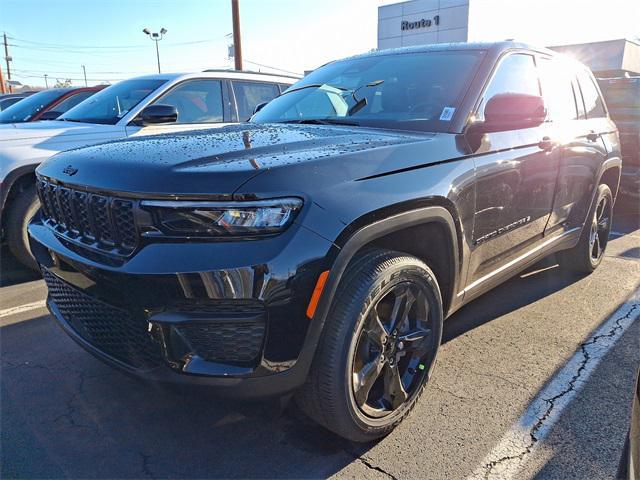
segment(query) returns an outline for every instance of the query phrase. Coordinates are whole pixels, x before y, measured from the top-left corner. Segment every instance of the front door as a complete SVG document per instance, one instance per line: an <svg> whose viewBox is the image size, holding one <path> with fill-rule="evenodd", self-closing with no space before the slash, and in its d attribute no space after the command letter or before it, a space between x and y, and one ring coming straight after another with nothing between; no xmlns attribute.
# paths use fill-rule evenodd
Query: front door
<svg viewBox="0 0 640 480"><path fill-rule="evenodd" d="M560 154L552 125L546 122L538 127L485 134L475 152L476 182L476 209L474 217L473 243L467 280L467 285L479 286L487 276L525 252L541 239L551 212ZM536 60L532 54L512 53L501 59L491 80L486 89L479 110L475 113L480 121L484 119L483 109L489 99L495 95L503 93L518 93L541 96L541 91Z"/></svg>

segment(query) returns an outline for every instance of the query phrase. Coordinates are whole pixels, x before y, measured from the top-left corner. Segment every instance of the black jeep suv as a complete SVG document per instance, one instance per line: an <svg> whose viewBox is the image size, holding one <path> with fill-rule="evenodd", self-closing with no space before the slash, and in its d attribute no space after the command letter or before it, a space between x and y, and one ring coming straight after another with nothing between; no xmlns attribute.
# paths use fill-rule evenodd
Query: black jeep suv
<svg viewBox="0 0 640 480"><path fill-rule="evenodd" d="M377 52L330 63L318 69L262 108L248 124L227 127L214 133L198 131L120 141L60 153L37 168L37 186L44 213L29 226L33 249L49 287L48 308L66 332L92 354L120 368L154 381L213 386L225 395L284 396L293 392L302 409L324 426L351 440L366 441L388 434L413 407L431 375L442 334L443 320L468 302L549 253L562 251L562 262L569 268L590 273L603 260L621 168L618 136L590 71L547 50L515 43L438 45Z"/></svg>

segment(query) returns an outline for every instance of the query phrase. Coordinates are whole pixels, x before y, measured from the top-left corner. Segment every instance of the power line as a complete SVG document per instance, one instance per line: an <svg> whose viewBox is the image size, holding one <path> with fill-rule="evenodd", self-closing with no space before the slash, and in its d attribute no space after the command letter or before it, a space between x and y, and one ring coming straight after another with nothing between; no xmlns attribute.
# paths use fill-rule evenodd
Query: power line
<svg viewBox="0 0 640 480"><path fill-rule="evenodd" d="M275 67L255 62L245 59L244 58L244 62L254 65L263 67L278 71L295 75L299 76L303 75L300 73L282 69Z"/></svg>

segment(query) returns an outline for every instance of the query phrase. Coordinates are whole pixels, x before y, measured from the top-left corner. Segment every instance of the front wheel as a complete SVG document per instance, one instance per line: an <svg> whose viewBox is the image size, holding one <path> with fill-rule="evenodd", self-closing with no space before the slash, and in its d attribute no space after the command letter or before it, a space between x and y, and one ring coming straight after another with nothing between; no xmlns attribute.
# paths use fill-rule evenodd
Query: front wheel
<svg viewBox="0 0 640 480"><path fill-rule="evenodd" d="M301 409L320 424L347 439L360 442L375 440L389 433L410 412L424 388L433 368L442 333L443 310L440 291L434 274L425 263L416 258L395 252L376 250L359 255L347 269L329 314L307 382L296 398Z"/></svg>
<svg viewBox="0 0 640 480"><path fill-rule="evenodd" d="M8 247L17 260L25 266L35 271L39 271L37 263L30 249L27 228L30 222L40 209L40 205L35 186L32 185L21 191L13 201L9 209L7 216L6 231Z"/></svg>
<svg viewBox="0 0 640 480"><path fill-rule="evenodd" d="M598 188L597 193L583 229L581 236L576 246L560 253L560 262L564 268L579 273L592 273L599 265L603 259L612 225L613 205L613 198L610 188L602 183Z"/></svg>

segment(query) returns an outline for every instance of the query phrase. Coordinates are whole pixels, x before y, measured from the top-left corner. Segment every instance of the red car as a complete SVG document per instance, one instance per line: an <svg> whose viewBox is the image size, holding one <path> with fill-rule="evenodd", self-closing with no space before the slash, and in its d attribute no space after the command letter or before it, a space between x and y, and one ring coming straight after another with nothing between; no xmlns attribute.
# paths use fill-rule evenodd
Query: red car
<svg viewBox="0 0 640 480"><path fill-rule="evenodd" d="M52 120L102 89L107 85L100 85L100 86L76 88L56 88L44 90L34 94L20 101L0 112L0 123L19 123L36 121L41 120Z"/></svg>

